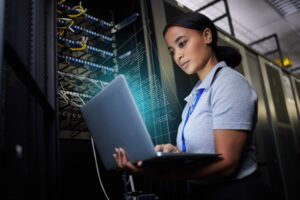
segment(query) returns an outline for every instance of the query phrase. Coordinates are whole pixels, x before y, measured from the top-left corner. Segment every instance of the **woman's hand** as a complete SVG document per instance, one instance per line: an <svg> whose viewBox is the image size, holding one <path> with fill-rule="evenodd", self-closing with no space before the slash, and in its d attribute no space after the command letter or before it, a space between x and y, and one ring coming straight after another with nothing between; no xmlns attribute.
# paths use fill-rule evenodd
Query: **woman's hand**
<svg viewBox="0 0 300 200"><path fill-rule="evenodd" d="M178 153L180 152L178 148L178 147L175 146L171 144L159 144L161 145L156 145L155 147L155 151L157 152L161 152L174 153Z"/></svg>
<svg viewBox="0 0 300 200"><path fill-rule="evenodd" d="M117 168L121 170L127 171L136 174L142 174L143 172L144 171L140 168L142 165L142 161L140 161L135 165L128 161L126 153L123 148L117 148L115 149L116 153L112 155L114 157L117 164Z"/></svg>

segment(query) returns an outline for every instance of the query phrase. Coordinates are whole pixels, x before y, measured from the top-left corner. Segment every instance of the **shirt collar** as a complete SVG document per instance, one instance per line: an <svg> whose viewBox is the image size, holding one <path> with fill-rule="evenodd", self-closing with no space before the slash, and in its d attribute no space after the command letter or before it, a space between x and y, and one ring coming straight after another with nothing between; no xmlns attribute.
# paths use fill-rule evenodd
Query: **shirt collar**
<svg viewBox="0 0 300 200"><path fill-rule="evenodd" d="M222 62L217 63L211 70L202 82L195 87L195 90L200 90L198 89L203 88L208 89L211 85L214 79L215 75L219 68L221 68L227 66L227 65L224 61L220 61ZM197 91L196 92L197 94Z"/></svg>
<svg viewBox="0 0 300 200"><path fill-rule="evenodd" d="M185 100L189 105L190 106L192 105L196 97L198 92L201 88L208 89L211 85L213 82L215 75L219 68L221 68L227 66L227 65L224 61L220 61L222 62L217 63L211 70L203 81L201 81L199 80L198 82L192 90L192 91L185 99Z"/></svg>

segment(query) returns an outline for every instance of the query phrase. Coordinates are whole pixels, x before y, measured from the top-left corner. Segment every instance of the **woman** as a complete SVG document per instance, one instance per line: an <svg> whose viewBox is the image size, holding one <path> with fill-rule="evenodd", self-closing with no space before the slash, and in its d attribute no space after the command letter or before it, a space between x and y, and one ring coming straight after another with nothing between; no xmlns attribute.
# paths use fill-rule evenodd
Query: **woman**
<svg viewBox="0 0 300 200"><path fill-rule="evenodd" d="M199 81L185 99L187 103L182 114L182 121L178 128L177 147L169 144L155 146L156 151L171 152L217 153L222 155L220 160L204 166L196 166L188 170L182 168L165 171L161 173L157 170L146 170L141 167L142 161L135 165L127 161L126 152L122 149L116 149L114 156L119 168L135 174L142 174L181 179L203 180L207 181L192 181L191 186L192 198L207 199L268 199L264 189L265 187L259 180L255 174L257 166L254 148L252 142L252 135L256 122L257 96L254 90L243 76L231 68L238 66L242 58L234 48L217 46L217 31L212 21L204 15L197 13L189 13L166 26L163 34L171 55L177 65L187 74L198 74Z"/></svg>

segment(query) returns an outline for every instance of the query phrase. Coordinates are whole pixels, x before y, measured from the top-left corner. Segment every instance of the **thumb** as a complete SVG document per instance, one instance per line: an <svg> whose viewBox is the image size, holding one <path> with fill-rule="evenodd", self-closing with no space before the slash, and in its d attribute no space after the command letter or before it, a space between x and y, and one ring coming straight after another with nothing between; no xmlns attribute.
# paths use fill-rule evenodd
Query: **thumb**
<svg viewBox="0 0 300 200"><path fill-rule="evenodd" d="M138 161L137 164L138 167L141 167L143 163L143 161Z"/></svg>

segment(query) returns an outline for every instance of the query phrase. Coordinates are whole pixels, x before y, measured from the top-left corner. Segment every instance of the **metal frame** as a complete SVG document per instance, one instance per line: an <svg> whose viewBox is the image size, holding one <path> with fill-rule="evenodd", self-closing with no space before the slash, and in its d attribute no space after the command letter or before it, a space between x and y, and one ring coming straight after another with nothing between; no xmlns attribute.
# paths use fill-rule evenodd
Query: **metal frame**
<svg viewBox="0 0 300 200"><path fill-rule="evenodd" d="M296 82L298 82L300 86L300 79L296 79L295 77L291 76L290 77L291 87L292 87L294 98L295 110L293 110L294 114L294 117L298 119L297 121L294 120L295 125L294 123L295 129L296 129L294 133L297 134L294 136L298 139L297 142L298 142L297 145L298 150L297 155L298 153L298 157L300 160L300 126L299 122L300 118L300 94L298 90L297 89Z"/></svg>
<svg viewBox="0 0 300 200"><path fill-rule="evenodd" d="M265 182L271 187L274 192L273 194L277 196L281 199L284 199L284 194L283 185L280 174L280 168L277 159L277 152L275 143L274 139L274 135L272 131L272 126L270 118L270 114L268 109L269 103L267 100L265 88L261 71L259 63L259 58L257 54L246 48L246 58L249 68L252 80L253 86L255 89L258 96L258 105L257 122L254 134L257 157L258 170L262 175Z"/></svg>
<svg viewBox="0 0 300 200"><path fill-rule="evenodd" d="M4 13L5 9L4 8L5 4L5 0L0 0L0 162L4 161L3 160L4 152L3 147L4 149L4 142L5 144L3 137L4 139L4 115L3 111L4 107L4 95L3 97L4 93L3 89L5 87L2 85L4 77L2 73L3 69L3 59L2 61L3 55L3 42L4 36L3 38L4 32ZM3 164L1 162L0 167L1 172L2 170ZM1 180L1 184L0 185L4 184Z"/></svg>
<svg viewBox="0 0 300 200"><path fill-rule="evenodd" d="M54 116L55 112L55 111L49 103L47 99L28 71L16 52L14 51L12 47L5 43L4 48L4 55L7 60L7 62L12 68L18 77L23 83L30 92L50 116Z"/></svg>
<svg viewBox="0 0 300 200"><path fill-rule="evenodd" d="M285 193L285 199L294 199L297 191L291 190L290 186L296 184L290 180L298 180L300 175L299 170L295 169L298 167L294 164L298 162L296 158L297 153L297 149L296 142L293 147L293 144L294 135L291 136L289 146L291 147L283 146L291 150L289 151L284 150L282 145L287 144L287 139L283 140L282 136L286 138L285 134L289 134L287 133L278 132L280 128L286 128L290 129L293 135L295 130L293 127L292 121L291 121L288 106L287 108L287 112L290 122L290 123L277 122L277 114L275 110L275 105L273 97L271 91L271 87L269 78L267 72L267 67L271 67L278 71L280 76L280 81L284 96L285 103L281 106L287 106L286 101L286 94L282 82L283 73L282 70L271 62L266 60L259 56L259 62L261 67L266 94L269 105L268 107L270 115L271 123L273 131L272 131L274 135L274 139L277 151L277 155L279 162L280 169L283 186ZM292 169L286 169L289 164L295 168ZM290 162L286 163L287 159ZM293 152L293 148L294 148L295 152ZM295 155L290 154L295 153ZM293 159L290 158L293 157Z"/></svg>
<svg viewBox="0 0 300 200"><path fill-rule="evenodd" d="M235 34L232 21L229 8L228 3L228 1L226 0L217 0L213 1L209 3L204 6L199 8L200 9L195 10L195 12L200 12L200 11L205 9L221 1L225 2L224 3L225 9L225 14L224 14L220 16L215 19L211 20L214 22L215 22L222 19L226 17L228 18L228 20L230 31L233 37L234 35L235 37Z"/></svg>
<svg viewBox="0 0 300 200"><path fill-rule="evenodd" d="M251 75L249 71L249 68L248 63L246 59L246 51L244 47L228 37L220 32L218 32L218 37L223 40L229 43L233 46L239 50L242 57L243 58L241 62L244 73L244 75L249 82L253 85Z"/></svg>
<svg viewBox="0 0 300 200"><path fill-rule="evenodd" d="M3 34L4 30L4 10L5 2L4 0L0 0L0 89L2 89L2 83L1 85L2 81L1 82L2 78L2 68L3 60L2 62L3 52L2 53L3 46L3 38L4 32ZM1 98L1 93L0 95L0 100Z"/></svg>
<svg viewBox="0 0 300 200"><path fill-rule="evenodd" d="M291 79L288 73L284 71L282 71L281 81L282 81L283 90L285 98L285 102L287 107L288 115L291 123L291 127L292 129L298 155L300 155L300 141L298 140L297 133L299 131L299 120L296 102L295 97L295 95L293 91L293 87L291 81ZM294 119L295 117L296 119L296 120Z"/></svg>
<svg viewBox="0 0 300 200"><path fill-rule="evenodd" d="M22 85L19 97L31 97L24 99L13 98L18 95L18 88L14 87L12 89L8 87L11 95L5 97L7 102L11 101L14 103L20 101L19 110L27 112L19 116L14 111L14 104L5 108L5 119L10 125L5 124L4 151L12 150L15 142L19 143L21 147L24 143L25 155L31 155L15 163L13 159L20 159L13 154L9 155L9 160L6 165L15 167L6 168L9 174L18 171L21 175L13 179L9 178L10 181L21 179L25 176L30 181L24 181L24 187L30 187L35 185L39 179L38 187L42 188L40 193L31 192L33 188L26 192L26 197L47 197L47 199L56 199L59 197L58 162L57 117L56 96L56 88L55 47L56 28L55 27L55 2L48 0L42 3L37 1L29 2L12 2L6 1L9 6L5 7L6 15L10 14L8 11L16 5L31 15L26 15L26 19L30 19L30 27L23 32L15 31L16 35L23 34L25 38L24 43L14 43L14 36L10 31L11 26L6 26L8 35L5 35L5 44L2 44L2 25L4 12L4 0L0 0L0 54L2 57L2 45L3 45L3 59L5 59L5 65L12 69L13 75L18 85ZM20 22L24 27L18 26L20 30L28 25L26 20L20 21L22 13L11 20L8 17L5 22ZM21 166L43 166L44 170L37 170L23 171ZM8 185L9 191L23 191L17 186L11 188L11 181ZM27 47L20 50L17 44L21 44ZM0 83L3 83L1 79L6 75L5 71L0 77ZM27 59L22 59L24 54L29 55ZM2 58L1 60L0 73L2 73ZM24 120L23 115L30 113ZM17 193L16 198L24 194ZM34 67L40 71L30 70ZM28 36L35 39L29 41ZM23 50L33 50L29 53ZM37 155L34 149L40 153ZM27 30L31 33L26 34ZM22 123L18 121L21 118ZM16 127L14 130L10 127ZM0 130L1 136L2 138L2 131ZM8 89L0 85L2 91L2 87ZM3 106L1 101L0 106ZM16 115L16 117L11 116Z"/></svg>
<svg viewBox="0 0 300 200"><path fill-rule="evenodd" d="M247 45L252 46L254 45L265 41L271 39L275 38L277 48L273 50L263 54L265 55L265 56L276 53L277 52L278 52L280 59L282 67L283 65L283 58L281 49L278 37L276 33L271 35L270 35L260 39L252 42Z"/></svg>
<svg viewBox="0 0 300 200"><path fill-rule="evenodd" d="M298 113L298 117L300 120L300 94L297 89L296 84L296 82L298 82L300 86L300 79L296 79L296 78L292 76L291 78L292 86L294 90L294 92L296 104L297 109Z"/></svg>
<svg viewBox="0 0 300 200"><path fill-rule="evenodd" d="M261 69L262 75L266 93L267 101L269 106L266 108L269 110L268 112L270 115L272 130L273 134L275 134L274 137L274 141L276 146L278 146L278 139L276 136L276 116L274 102L272 97L271 90L269 82L267 75L266 67L266 63L273 67L273 65L272 63L265 60L261 57L259 57L259 62ZM281 168L282 159L279 152L277 150L277 156L279 160L280 171L281 173L281 178L283 182L283 185L285 193L285 198L287 199L286 193L287 193L286 183L284 178L283 175L284 173L282 167Z"/></svg>
<svg viewBox="0 0 300 200"><path fill-rule="evenodd" d="M164 40L162 33L163 33L163 29L167 22L166 21L164 1L151 0L151 10L153 18L154 30L154 32L156 40L158 58L160 67L160 72L161 76L162 86L167 96L171 97L173 98L169 98L171 105L180 105L180 101L177 96L176 92L177 90L175 76L172 59L170 55ZM175 113L181 113L181 108L178 106L173 106L172 109L173 109ZM175 6L174 1L170 2L166 0L166 2L170 4L171 5Z"/></svg>

